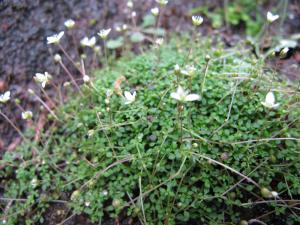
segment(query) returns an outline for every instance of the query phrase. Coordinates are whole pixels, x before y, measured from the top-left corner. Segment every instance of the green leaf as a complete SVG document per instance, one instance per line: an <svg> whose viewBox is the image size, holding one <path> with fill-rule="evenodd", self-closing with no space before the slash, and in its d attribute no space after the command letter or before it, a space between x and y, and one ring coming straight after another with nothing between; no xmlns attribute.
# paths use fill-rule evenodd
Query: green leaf
<svg viewBox="0 0 300 225"><path fill-rule="evenodd" d="M149 14L145 16L144 15L142 27L147 27L154 26L156 21L156 18L151 14Z"/></svg>
<svg viewBox="0 0 300 225"><path fill-rule="evenodd" d="M130 37L130 40L135 43L136 43L144 41L145 37L142 33L138 32L133 32Z"/></svg>
<svg viewBox="0 0 300 225"><path fill-rule="evenodd" d="M122 37L117 37L119 38L115 39L108 40L107 44L107 48L112 49L116 49L121 47L124 43L124 38Z"/></svg>
<svg viewBox="0 0 300 225"><path fill-rule="evenodd" d="M144 33L156 35L160 36L164 36L165 34L165 30L161 28L148 28L142 31L144 32Z"/></svg>

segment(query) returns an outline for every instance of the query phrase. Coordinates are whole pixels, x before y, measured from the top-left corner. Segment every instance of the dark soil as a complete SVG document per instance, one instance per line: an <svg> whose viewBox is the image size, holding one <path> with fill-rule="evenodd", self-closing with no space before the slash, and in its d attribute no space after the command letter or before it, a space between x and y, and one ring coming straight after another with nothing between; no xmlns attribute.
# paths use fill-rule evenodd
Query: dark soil
<svg viewBox="0 0 300 225"><path fill-rule="evenodd" d="M47 71L55 76L55 83L60 84L67 80L67 76L54 64L51 54L59 52L55 47L46 45L46 37L64 29L64 21L72 17L76 22L76 28L72 34L77 44L85 36L94 36L102 28L112 27L115 22L128 23L128 10L126 6L127 0L11 0L0 0L0 93L10 89L13 99L20 99L22 108L34 111L36 119L35 124L42 115L39 109L40 103L34 98L28 95L28 87L38 91L37 86L32 78L35 73ZM205 0L171 0L161 20L161 25L167 29L178 31L189 29L191 23L187 12L194 7L205 4L218 5L220 1L213 0L209 1ZM20 142L18 135L4 119L0 116L0 154L7 150L13 150ZM274 62L275 67L293 79L300 78L300 52L294 51L289 59ZM71 216L65 206L60 204L52 204L46 214L44 225L56 224ZM293 0L289 6L288 21L289 26L285 27L288 33L300 33L300 5L298 0ZM22 130L28 125L21 120L21 109L12 101L4 106L0 105L2 111ZM155 4L155 0L137 0L134 8L139 19ZM64 39L62 44L70 55L75 58L80 50L76 48L70 37ZM76 215L68 219L65 224L92 224L84 215ZM129 219L105 221L104 225L115 224L137 224ZM237 38L234 34L229 35L222 32L222 36L229 44ZM204 25L204 33L217 34L210 27L208 23ZM56 90L48 86L47 91L50 95L56 95ZM70 32L65 35L70 36Z"/></svg>

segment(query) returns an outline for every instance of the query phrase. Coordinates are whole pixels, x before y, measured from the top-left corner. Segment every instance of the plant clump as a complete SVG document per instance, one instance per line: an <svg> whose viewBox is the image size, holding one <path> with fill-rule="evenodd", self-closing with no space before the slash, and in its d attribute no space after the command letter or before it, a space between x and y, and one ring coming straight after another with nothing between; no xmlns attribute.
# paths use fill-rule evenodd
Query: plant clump
<svg viewBox="0 0 300 225"><path fill-rule="evenodd" d="M123 214L143 224L191 224L194 220L204 224L244 223L259 216L267 223L283 215L286 224L296 224L300 221L293 200L300 196L299 183L299 131L299 92L292 84L281 81L247 50L241 45L226 50L221 43L215 47L207 40L194 43L192 50L188 38L176 38L132 59L124 57L108 68L96 71L81 88L82 94L72 98L55 112L60 121L43 135L39 143L25 141L15 152L7 152L1 161L4 166L0 172L2 196L12 204L4 210L0 217L8 224L20 224L23 220L29 224L43 221L45 212L52 204L62 204L71 209L71 214L85 214L95 223L110 217L116 218ZM267 93L272 93L272 102L278 107L264 107ZM264 203L264 213L268 216L261 215L255 202ZM29 130L26 135L29 140L34 134Z"/></svg>

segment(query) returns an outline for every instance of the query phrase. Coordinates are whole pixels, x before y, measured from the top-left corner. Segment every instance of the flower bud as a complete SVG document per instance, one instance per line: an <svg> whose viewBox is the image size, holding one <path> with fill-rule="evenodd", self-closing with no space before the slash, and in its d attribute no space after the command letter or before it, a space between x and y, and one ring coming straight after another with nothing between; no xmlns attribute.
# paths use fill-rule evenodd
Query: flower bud
<svg viewBox="0 0 300 225"><path fill-rule="evenodd" d="M90 82L90 77L88 75L84 75L83 78L84 83L86 83Z"/></svg>
<svg viewBox="0 0 300 225"><path fill-rule="evenodd" d="M55 54L54 59L55 62L61 62L62 60L61 56L59 54Z"/></svg>
<svg viewBox="0 0 300 225"><path fill-rule="evenodd" d="M63 86L66 87L70 86L71 85L70 82L64 82Z"/></svg>
<svg viewBox="0 0 300 225"><path fill-rule="evenodd" d="M101 49L101 47L97 45L94 47L94 51L97 53L100 53Z"/></svg>
<svg viewBox="0 0 300 225"><path fill-rule="evenodd" d="M32 119L33 115L34 114L30 111L26 111L21 113L22 119L27 120L28 120Z"/></svg>
<svg viewBox="0 0 300 225"><path fill-rule="evenodd" d="M210 55L206 55L205 57L205 61L208 62L212 59L211 58Z"/></svg>
<svg viewBox="0 0 300 225"><path fill-rule="evenodd" d="M118 199L114 199L112 203L113 207L115 208L119 208L121 204L121 201Z"/></svg>
<svg viewBox="0 0 300 225"><path fill-rule="evenodd" d="M80 193L80 191L79 190L75 190L72 194L71 196L71 200L75 200L77 197L78 199L78 197Z"/></svg>
<svg viewBox="0 0 300 225"><path fill-rule="evenodd" d="M88 135L89 137L93 136L95 131L92 129L88 131Z"/></svg>
<svg viewBox="0 0 300 225"><path fill-rule="evenodd" d="M29 94L34 95L35 93L32 89L28 89Z"/></svg>
<svg viewBox="0 0 300 225"><path fill-rule="evenodd" d="M240 225L248 225L248 222L246 220L242 220L241 222L240 220Z"/></svg>
<svg viewBox="0 0 300 225"><path fill-rule="evenodd" d="M261 188L261 195L265 198L271 198L272 197L272 193L266 188L265 187Z"/></svg>
<svg viewBox="0 0 300 225"><path fill-rule="evenodd" d="M279 55L281 59L286 57L289 50L289 49L290 48L286 47L284 48L280 51Z"/></svg>
<svg viewBox="0 0 300 225"><path fill-rule="evenodd" d="M75 21L71 19L68 19L67 22L66 20L64 24L66 28L70 29L74 28L75 24Z"/></svg>

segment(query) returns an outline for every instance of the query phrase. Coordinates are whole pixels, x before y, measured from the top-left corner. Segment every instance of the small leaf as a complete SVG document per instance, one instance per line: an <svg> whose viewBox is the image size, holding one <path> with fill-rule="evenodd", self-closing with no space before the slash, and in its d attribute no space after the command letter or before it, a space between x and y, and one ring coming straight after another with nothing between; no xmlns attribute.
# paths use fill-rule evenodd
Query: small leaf
<svg viewBox="0 0 300 225"><path fill-rule="evenodd" d="M149 14L145 16L144 15L142 27L145 27L154 26L155 24L156 19L155 18L152 14Z"/></svg>
<svg viewBox="0 0 300 225"><path fill-rule="evenodd" d="M133 32L130 37L130 40L135 43L136 43L144 41L145 37L142 33L138 32Z"/></svg>
<svg viewBox="0 0 300 225"><path fill-rule="evenodd" d="M116 39L112 39L107 42L107 48L112 49L116 49L121 47L124 43L124 39L123 37L119 37Z"/></svg>
<svg viewBox="0 0 300 225"><path fill-rule="evenodd" d="M156 35L160 36L164 36L165 34L165 30L161 28L149 28L142 31L144 32L144 33Z"/></svg>

